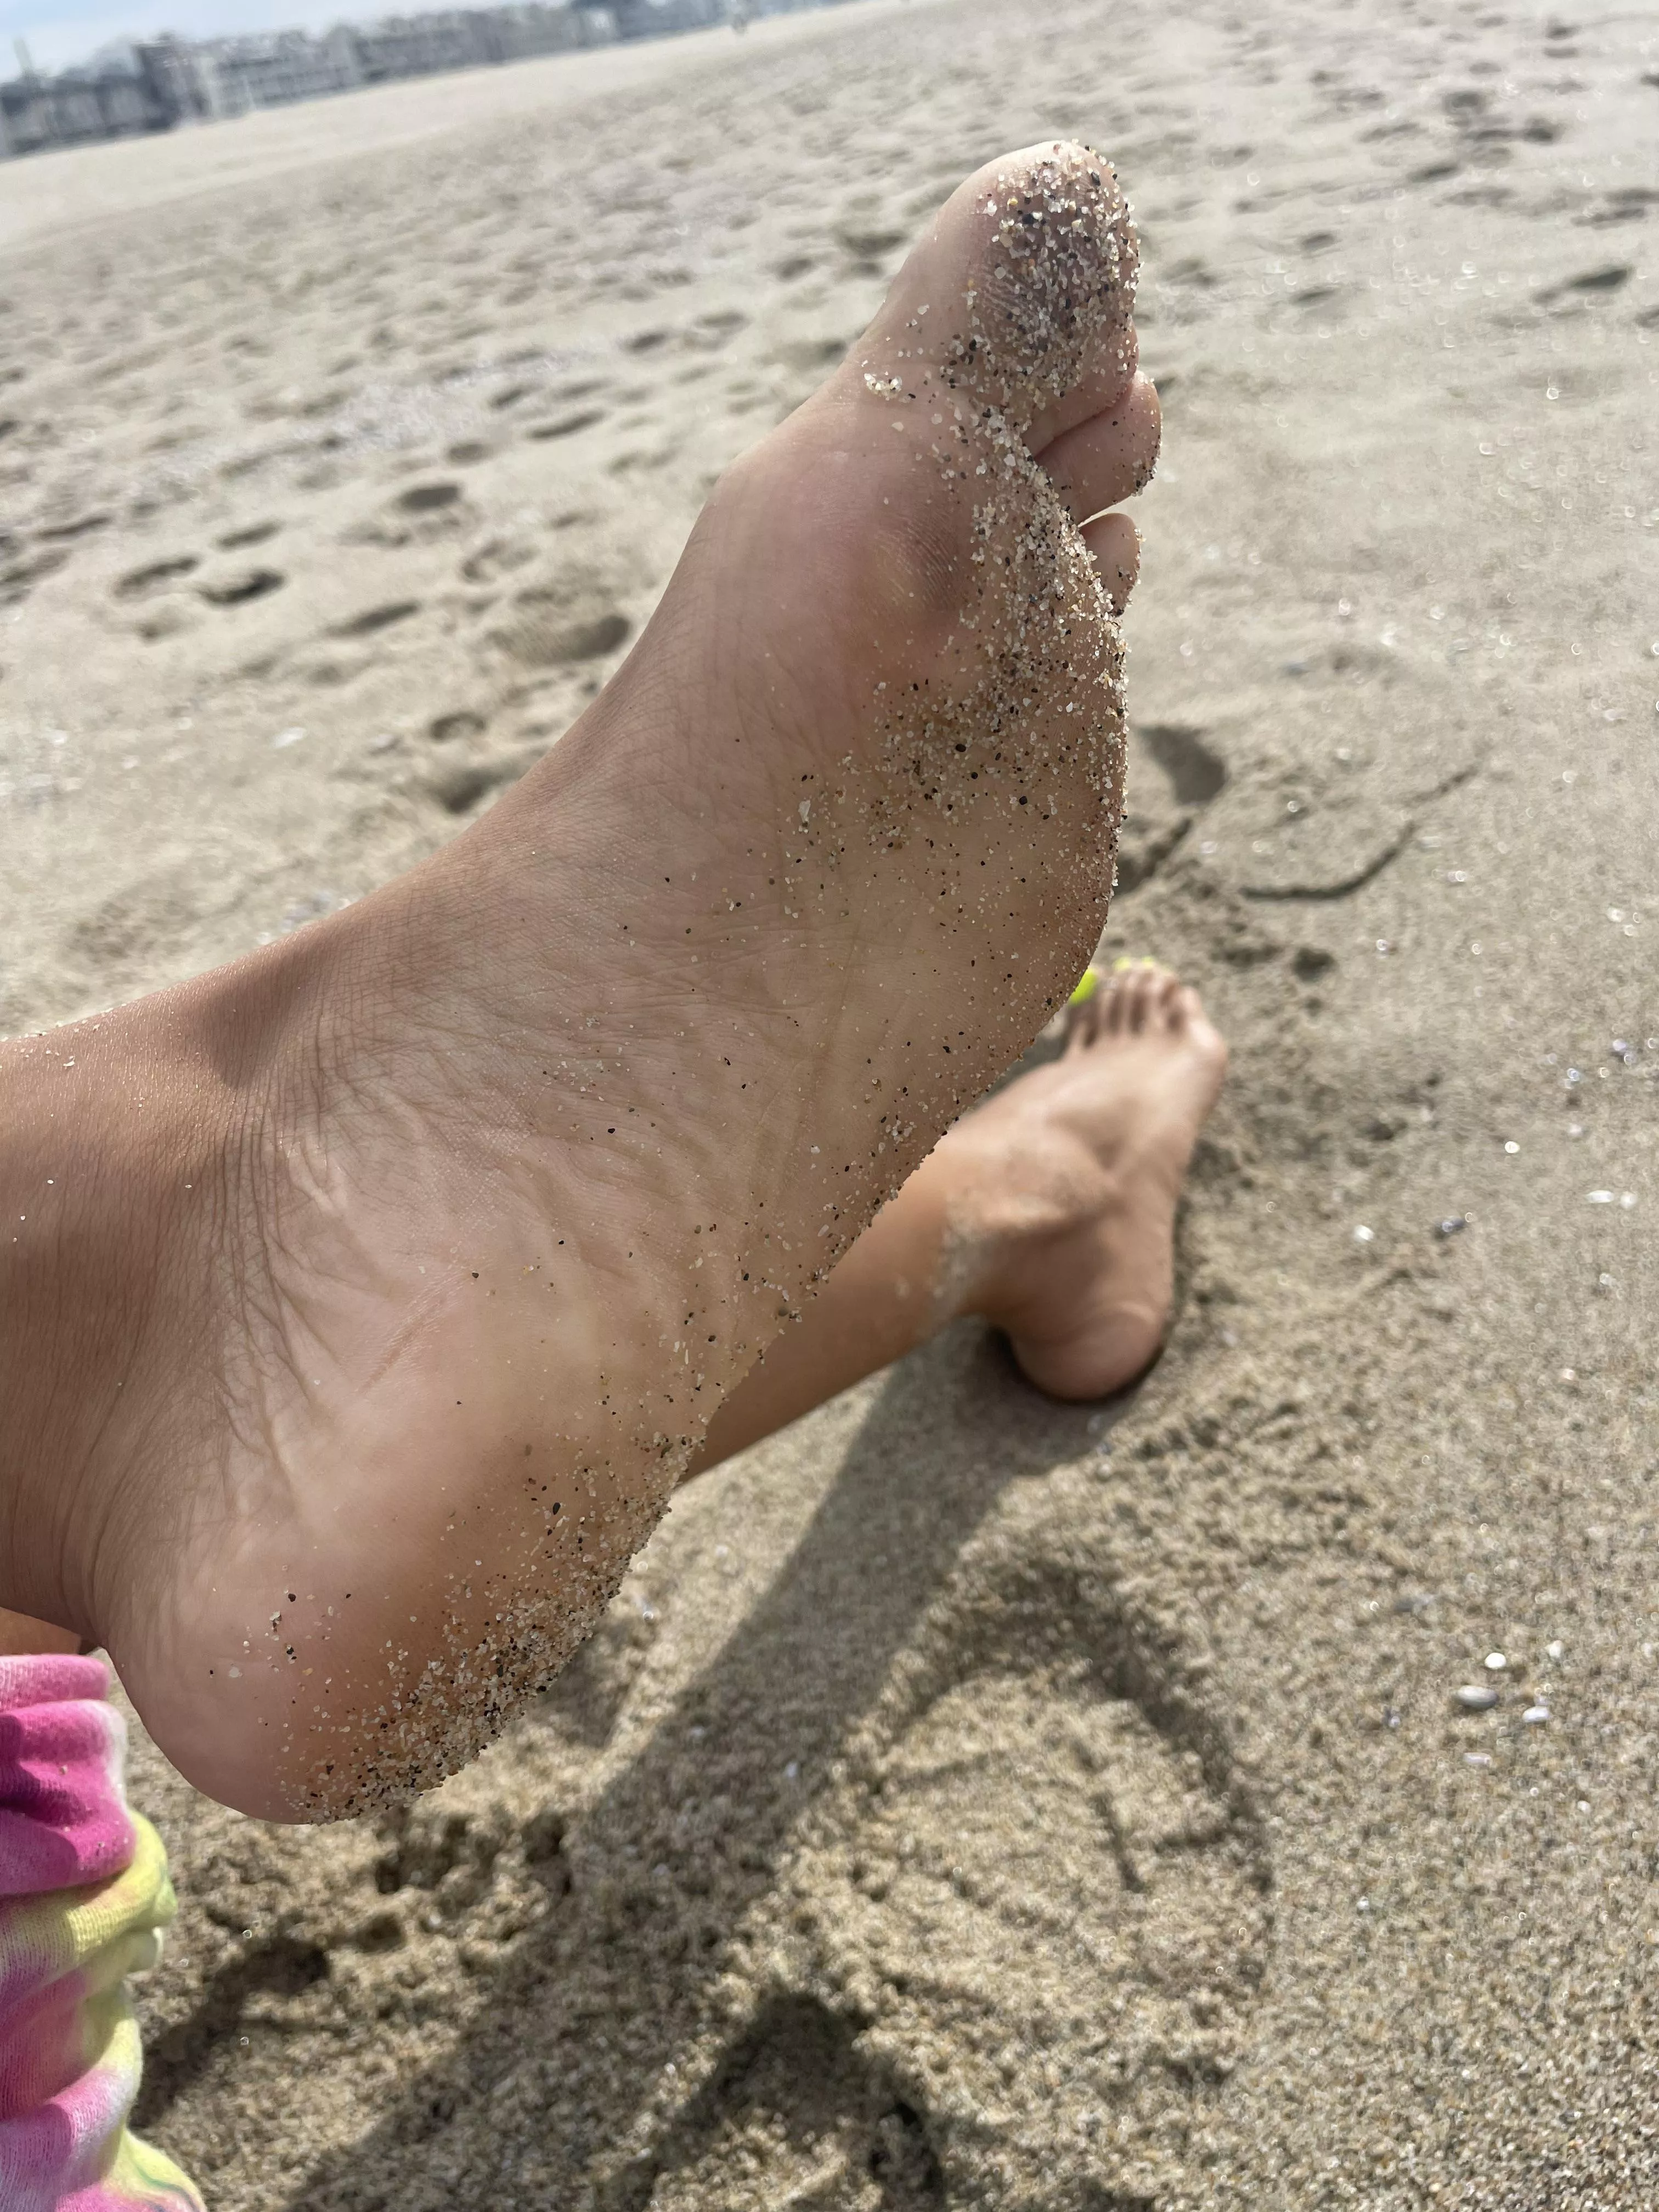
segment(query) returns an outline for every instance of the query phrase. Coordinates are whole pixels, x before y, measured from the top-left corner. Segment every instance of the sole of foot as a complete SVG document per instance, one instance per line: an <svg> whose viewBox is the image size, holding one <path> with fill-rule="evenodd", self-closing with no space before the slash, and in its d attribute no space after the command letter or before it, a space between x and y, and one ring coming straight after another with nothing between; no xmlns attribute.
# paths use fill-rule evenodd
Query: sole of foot
<svg viewBox="0 0 1659 2212"><path fill-rule="evenodd" d="M1152 474L1158 405L1134 365L1134 234L1112 170L1086 148L1048 144L989 165L952 197L910 257L871 331L821 392L722 479L635 653L586 714L490 815L408 877L227 970L0 1054L3 1188L30 1221L0 1273L10 1434L0 1475L15 1536L0 1599L105 1643L151 1734L200 1788L265 1818L331 1818L433 1784L474 1753L592 1627L720 1401L902 1179L1054 1013L1098 937L1112 882L1125 734L1117 628L1138 541L1115 507Z"/></svg>

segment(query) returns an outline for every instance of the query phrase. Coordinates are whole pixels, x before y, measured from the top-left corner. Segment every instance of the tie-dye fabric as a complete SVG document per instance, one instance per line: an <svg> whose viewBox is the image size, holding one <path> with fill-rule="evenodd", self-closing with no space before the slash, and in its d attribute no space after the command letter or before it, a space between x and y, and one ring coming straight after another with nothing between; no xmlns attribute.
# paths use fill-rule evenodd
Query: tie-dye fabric
<svg viewBox="0 0 1659 2212"><path fill-rule="evenodd" d="M125 2127L142 2070L139 2038L124 1978L154 1964L175 1905L161 1842L148 1822L127 1811L124 1786L125 1723L109 1701L110 1672L100 1659L55 1656L0 1658L0 2207L6 2212L202 2212L199 2194L170 2160L131 2136Z"/></svg>

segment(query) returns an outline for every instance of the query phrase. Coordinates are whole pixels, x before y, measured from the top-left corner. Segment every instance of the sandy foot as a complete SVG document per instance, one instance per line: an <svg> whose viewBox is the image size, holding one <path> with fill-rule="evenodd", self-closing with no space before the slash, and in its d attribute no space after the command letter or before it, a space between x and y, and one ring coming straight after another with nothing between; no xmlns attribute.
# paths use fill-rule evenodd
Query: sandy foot
<svg viewBox="0 0 1659 2212"><path fill-rule="evenodd" d="M1133 369L1134 239L1111 170L1084 148L1051 145L990 166L957 191L904 268L878 322L820 393L721 481L641 645L568 738L479 825L403 880L291 940L176 990L4 1054L9 1187L52 1192L7 1259L8 1381L17 1457L3 1472L23 1531L5 1600L106 1643L155 1739L203 1789L264 1816L330 1816L431 1782L469 1758L591 1629L724 1395L911 1168L1058 1006L1097 936L1110 885L1123 742L1120 648L1109 611L1133 580L1135 534L1107 509L1145 483L1157 447L1157 403ZM1030 1357L1064 1377L1066 1351L1016 1330Z"/></svg>
<svg viewBox="0 0 1659 2212"><path fill-rule="evenodd" d="M1064 1056L1024 1076L963 1121L943 1140L929 1167L951 1178L952 1273L969 1285L956 1310L980 1314L1006 1332L1026 1375L1055 1396L1080 1400L1107 1396L1139 1376L1161 1348L1172 1307L1175 1212L1194 1146L1222 1087L1227 1049L1192 988L1149 963L1088 979L1091 988L1066 1012Z"/></svg>

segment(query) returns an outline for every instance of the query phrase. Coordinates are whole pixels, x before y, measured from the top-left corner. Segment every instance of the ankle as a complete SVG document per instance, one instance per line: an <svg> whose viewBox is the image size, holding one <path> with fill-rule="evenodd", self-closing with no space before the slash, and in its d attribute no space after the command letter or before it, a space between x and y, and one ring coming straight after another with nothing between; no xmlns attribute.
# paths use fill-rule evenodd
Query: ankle
<svg viewBox="0 0 1659 2212"><path fill-rule="evenodd" d="M975 1316L1003 1327L1006 1309L1025 1300L1078 1233L1120 1211L1125 1200L1124 1178L1097 1144L1083 1145L1045 1117L1006 1116L996 1099L958 1125L939 1146L923 1170L937 1181L936 1209L941 1224L939 1297L952 1318Z"/></svg>
<svg viewBox="0 0 1659 2212"><path fill-rule="evenodd" d="M0 1455L0 1549L7 1567L0 1598L9 1607L89 1637L96 1635L93 1563L103 1542L105 1473L156 1448L156 1413L146 1393L147 1346L176 1328L180 1298L192 1280L198 1297L204 1270L182 1253L184 1222L208 1220L217 1198L222 1148L209 1126L208 1100L219 1085L185 1042L190 1024L180 1005L163 1036L136 1048L133 1025L121 1011L0 1048L0 1217L10 1229L0 1240L0 1399L8 1409Z"/></svg>

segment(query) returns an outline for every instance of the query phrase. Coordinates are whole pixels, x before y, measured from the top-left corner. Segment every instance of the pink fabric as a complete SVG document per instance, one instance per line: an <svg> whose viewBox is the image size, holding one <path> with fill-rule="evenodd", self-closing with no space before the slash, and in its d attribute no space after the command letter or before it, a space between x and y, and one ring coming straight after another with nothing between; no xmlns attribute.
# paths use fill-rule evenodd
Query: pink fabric
<svg viewBox="0 0 1659 2212"><path fill-rule="evenodd" d="M139 2081L142 2052L125 1978L154 1964L175 1906L161 1844L150 1825L128 1813L123 1782L125 1727L108 1698L112 1677L101 1660L70 1656L0 1657L0 2212L200 2212L201 2198L173 2162L127 2132L126 2122Z"/></svg>
<svg viewBox="0 0 1659 2212"><path fill-rule="evenodd" d="M131 1860L135 1839L121 1778L125 1729L108 1698L112 1676L100 1658L64 1655L0 1658L0 1899L82 1886L120 1871Z"/></svg>

